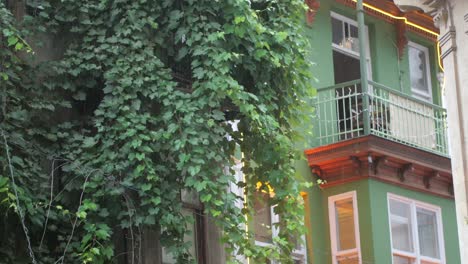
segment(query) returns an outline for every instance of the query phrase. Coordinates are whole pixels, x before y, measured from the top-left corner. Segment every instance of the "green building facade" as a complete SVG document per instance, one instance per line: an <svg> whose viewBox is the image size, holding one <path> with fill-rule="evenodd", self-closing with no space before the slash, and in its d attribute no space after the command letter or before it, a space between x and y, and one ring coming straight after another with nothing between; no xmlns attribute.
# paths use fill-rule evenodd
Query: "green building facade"
<svg viewBox="0 0 468 264"><path fill-rule="evenodd" d="M337 264L342 263L376 263L380 264L421 263L461 263L459 251L448 144L447 144L445 111L442 107L442 90L438 78L443 69L439 61L437 38L437 30L429 17L417 12L403 13L394 6L393 1L365 1L365 25L364 48L367 54L368 78L367 89L363 89L360 71L360 59L357 14L354 1L338 0L320 1L319 7L312 11L313 23L306 29L313 47L309 55L315 65L312 70L318 95L309 101L316 106L311 121L313 125L313 136L298 144L298 148L305 149L307 160L299 161L297 167L297 177L304 181L315 182L319 180L325 183L316 185L305 193L306 212L305 221L309 231L306 237L307 256L303 263ZM309 5L316 7L317 1L308 1Z"/></svg>

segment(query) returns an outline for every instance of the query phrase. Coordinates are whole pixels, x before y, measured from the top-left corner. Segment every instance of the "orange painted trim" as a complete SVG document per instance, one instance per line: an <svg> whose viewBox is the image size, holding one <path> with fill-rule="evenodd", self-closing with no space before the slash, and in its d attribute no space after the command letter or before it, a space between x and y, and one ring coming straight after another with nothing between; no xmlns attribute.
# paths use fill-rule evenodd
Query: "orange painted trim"
<svg viewBox="0 0 468 264"><path fill-rule="evenodd" d="M307 155L313 154L332 149L339 148L344 146L351 145L357 143L364 142L368 141L368 137L370 136L363 136L365 137L361 137L337 142L322 146L309 149L307 149L303 152Z"/></svg>

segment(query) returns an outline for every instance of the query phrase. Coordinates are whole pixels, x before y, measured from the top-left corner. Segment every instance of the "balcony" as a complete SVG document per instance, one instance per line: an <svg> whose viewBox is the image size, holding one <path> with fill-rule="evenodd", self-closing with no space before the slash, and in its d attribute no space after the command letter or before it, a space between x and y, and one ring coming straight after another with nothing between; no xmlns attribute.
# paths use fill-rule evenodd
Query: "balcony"
<svg viewBox="0 0 468 264"><path fill-rule="evenodd" d="M442 156L448 157L447 127L446 110L441 107L412 97L372 81L368 81L368 93L362 92L360 79L324 88L318 89L317 94L312 100L315 107L315 116L314 120L315 130L314 147L322 146L365 136L372 135Z"/></svg>

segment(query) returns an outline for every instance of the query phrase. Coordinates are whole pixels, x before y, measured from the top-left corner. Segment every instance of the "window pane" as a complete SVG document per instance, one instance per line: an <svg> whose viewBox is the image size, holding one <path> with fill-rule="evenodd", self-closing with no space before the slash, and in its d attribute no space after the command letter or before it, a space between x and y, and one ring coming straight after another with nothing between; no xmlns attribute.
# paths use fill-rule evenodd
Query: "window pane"
<svg viewBox="0 0 468 264"><path fill-rule="evenodd" d="M272 227L270 205L268 204L269 198L269 194L260 192L256 192L254 196L254 214L253 219L254 223L255 239L256 241L268 243L272 243L272 238L271 225Z"/></svg>
<svg viewBox="0 0 468 264"><path fill-rule="evenodd" d="M392 242L393 248L409 252L413 252L412 236L412 232L411 221L410 222L411 217L410 206L408 204L394 200L390 200L391 226Z"/></svg>
<svg viewBox="0 0 468 264"><path fill-rule="evenodd" d="M332 19L332 39L333 43L338 44L336 45L341 45L343 38L344 38L343 33L343 22L337 19L333 18Z"/></svg>
<svg viewBox="0 0 468 264"><path fill-rule="evenodd" d="M404 257L398 256L393 256L393 264L412 264L415 262L412 259Z"/></svg>
<svg viewBox="0 0 468 264"><path fill-rule="evenodd" d="M300 236L301 237L295 236L291 236L291 239L294 244L294 250L300 251L305 248L305 242L304 237Z"/></svg>
<svg viewBox="0 0 468 264"><path fill-rule="evenodd" d="M359 259L358 255L354 253L354 254L347 255L343 256L338 256L337 259L337 263L340 264L359 264Z"/></svg>
<svg viewBox="0 0 468 264"><path fill-rule="evenodd" d="M348 23L332 17L332 39L333 43L345 49L351 50L359 54L359 48L358 29L357 27Z"/></svg>
<svg viewBox="0 0 468 264"><path fill-rule="evenodd" d="M359 47L358 29L356 26L350 25L349 24L350 30L350 35L348 39L348 40L350 43L350 49L358 53L360 52Z"/></svg>
<svg viewBox="0 0 468 264"><path fill-rule="evenodd" d="M422 208L417 208L417 220L419 239L420 251L421 255L438 259L440 258L438 241L438 233L437 226L436 213Z"/></svg>
<svg viewBox="0 0 468 264"><path fill-rule="evenodd" d="M426 55L424 51L408 45L409 49L409 62L410 68L411 88L418 92L429 95L430 93L427 80L428 80L427 75Z"/></svg>
<svg viewBox="0 0 468 264"><path fill-rule="evenodd" d="M190 242L190 245L189 252L193 259L197 260L196 241L196 237L197 237L195 225L196 220L195 222L194 220L194 223L188 224L187 229L187 231L184 236L184 241L186 242ZM163 264L174 264L177 262L176 261L171 253L166 250L166 248L162 248L162 260ZM181 213L185 216L189 216L191 215L195 220L196 218L196 216L194 211L187 209L183 209Z"/></svg>
<svg viewBox="0 0 468 264"><path fill-rule="evenodd" d="M353 202L352 198L341 200L335 202L336 232L338 244L338 251L356 248L355 233L354 213L353 206Z"/></svg>

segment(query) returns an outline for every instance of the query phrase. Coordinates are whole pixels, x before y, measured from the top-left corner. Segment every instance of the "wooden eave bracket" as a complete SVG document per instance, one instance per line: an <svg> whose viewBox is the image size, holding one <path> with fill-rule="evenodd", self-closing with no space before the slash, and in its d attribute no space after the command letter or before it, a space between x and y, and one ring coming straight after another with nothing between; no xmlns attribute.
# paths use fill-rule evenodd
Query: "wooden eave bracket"
<svg viewBox="0 0 468 264"><path fill-rule="evenodd" d="M350 159L357 168L358 169L358 173L361 174L362 163L360 159L358 158L360 157L355 156L351 156L349 157Z"/></svg>
<svg viewBox="0 0 468 264"><path fill-rule="evenodd" d="M323 172L319 165L313 165L312 167L311 165L311 170L312 174L319 178L321 180L323 180Z"/></svg>
<svg viewBox="0 0 468 264"><path fill-rule="evenodd" d="M430 181L431 181L432 178L436 177L440 177L440 173L438 171L434 171L432 174L424 176L423 178L423 182L426 189L430 189L431 185Z"/></svg>
<svg viewBox="0 0 468 264"><path fill-rule="evenodd" d="M379 164L383 163L388 162L386 156L377 157L373 158L369 153L369 158L370 168L375 176L378 174L378 170Z"/></svg>
<svg viewBox="0 0 468 264"><path fill-rule="evenodd" d="M406 177L406 174L409 172L414 170L414 167L412 163L409 163L404 165L400 168L399 168L397 172L399 180L402 182L404 182Z"/></svg>

